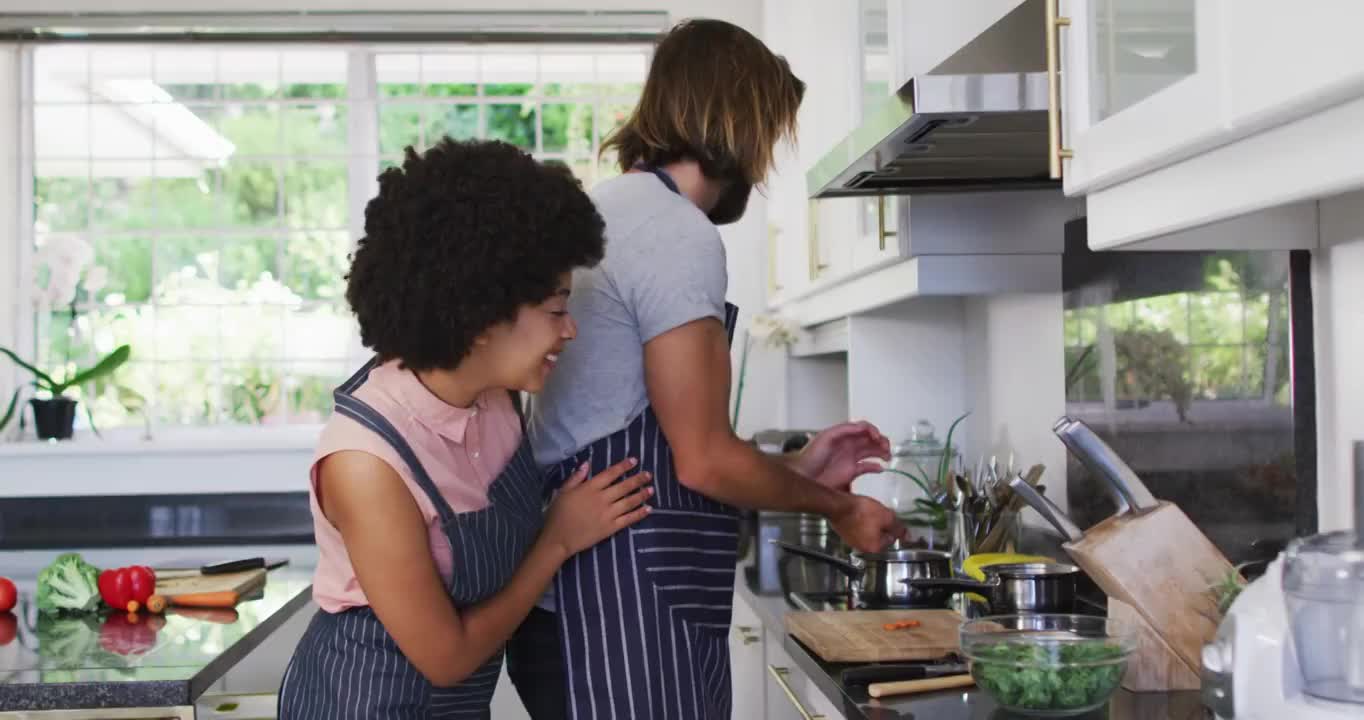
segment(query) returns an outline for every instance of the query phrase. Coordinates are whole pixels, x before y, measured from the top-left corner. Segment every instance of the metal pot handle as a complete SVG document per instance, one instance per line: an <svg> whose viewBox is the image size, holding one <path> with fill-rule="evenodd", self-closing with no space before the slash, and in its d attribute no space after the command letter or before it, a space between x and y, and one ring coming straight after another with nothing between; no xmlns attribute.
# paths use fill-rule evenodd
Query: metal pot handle
<svg viewBox="0 0 1364 720"><path fill-rule="evenodd" d="M949 588L961 592L983 592L988 594L997 587L997 582L991 583L959 578L909 578L900 580L911 588Z"/></svg>
<svg viewBox="0 0 1364 720"><path fill-rule="evenodd" d="M864 571L861 565L805 546L774 539L769 541L787 552L831 565L854 581L860 580Z"/></svg>

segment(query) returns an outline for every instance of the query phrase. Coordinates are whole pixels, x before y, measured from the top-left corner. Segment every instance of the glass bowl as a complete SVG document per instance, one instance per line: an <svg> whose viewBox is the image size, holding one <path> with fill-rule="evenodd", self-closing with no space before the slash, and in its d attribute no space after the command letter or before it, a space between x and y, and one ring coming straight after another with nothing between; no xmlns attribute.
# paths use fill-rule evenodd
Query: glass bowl
<svg viewBox="0 0 1364 720"><path fill-rule="evenodd" d="M960 632L962 653L966 656L977 684L1001 706L1013 712L1035 716L1058 717L1087 713L1104 705L1119 686L1136 643L1135 631L1130 625L1104 617L1054 614L988 616L965 623Z"/></svg>

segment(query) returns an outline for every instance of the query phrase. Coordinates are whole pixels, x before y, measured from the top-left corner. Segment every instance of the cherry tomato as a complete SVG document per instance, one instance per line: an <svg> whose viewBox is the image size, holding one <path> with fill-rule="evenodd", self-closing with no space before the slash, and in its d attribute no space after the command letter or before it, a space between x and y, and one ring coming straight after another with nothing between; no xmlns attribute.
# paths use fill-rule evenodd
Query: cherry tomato
<svg viewBox="0 0 1364 720"><path fill-rule="evenodd" d="M0 612L7 612L15 606L17 598L17 591L13 582L9 578L0 577Z"/></svg>

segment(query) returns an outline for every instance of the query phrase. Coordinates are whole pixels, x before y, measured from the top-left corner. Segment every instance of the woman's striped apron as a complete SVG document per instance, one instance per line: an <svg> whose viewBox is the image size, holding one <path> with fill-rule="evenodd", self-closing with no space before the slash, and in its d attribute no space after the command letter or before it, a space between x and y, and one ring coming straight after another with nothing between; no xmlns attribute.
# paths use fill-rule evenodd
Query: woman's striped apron
<svg viewBox="0 0 1364 720"><path fill-rule="evenodd" d="M737 556L738 511L685 488L676 476L671 450L652 408L646 408L628 427L599 440L547 470L549 484L555 488L583 462L590 462L592 475L630 456L640 459L639 471L653 472L653 511L645 520L569 560L556 577L556 599L569 702L568 715L571 719L730 720L731 688L728 640ZM727 303L725 326L732 340L738 308ZM676 184L663 172L649 169L676 193Z"/></svg>
<svg viewBox="0 0 1364 720"><path fill-rule="evenodd" d="M280 694L279 718L358 719L489 718L491 700L502 666L501 650L457 687L434 688L406 658L370 607L357 607L335 614L319 611L308 627L286 671ZM434 505L454 554L452 582L448 590L457 609L485 600L504 586L537 536L542 522L542 483L528 443L524 439L514 456L488 489L488 507L474 512L454 513L406 441L382 414L353 395L377 363L373 360L335 392L335 411L365 425L388 441L408 465L416 481Z"/></svg>

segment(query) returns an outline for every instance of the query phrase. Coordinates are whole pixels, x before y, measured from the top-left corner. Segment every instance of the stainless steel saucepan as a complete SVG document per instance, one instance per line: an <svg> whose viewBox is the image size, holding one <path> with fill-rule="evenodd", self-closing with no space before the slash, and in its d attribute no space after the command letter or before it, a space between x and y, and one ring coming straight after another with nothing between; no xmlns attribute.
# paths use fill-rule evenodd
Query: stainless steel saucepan
<svg viewBox="0 0 1364 720"><path fill-rule="evenodd" d="M951 555L945 552L925 550L894 550L878 553L862 553L853 551L847 559L801 545L774 540L773 542L787 552L825 563L841 571L848 579L850 592L855 598L873 605L928 607L943 607L954 590L943 587L914 587L903 582L910 579L951 578Z"/></svg>
<svg viewBox="0 0 1364 720"><path fill-rule="evenodd" d="M906 584L918 588L945 588L955 592L974 592L986 596L991 614L1052 613L1075 613L1077 581L1080 570L1074 565L1059 563L1017 563L985 566L981 568L987 579L983 582L962 578L905 580Z"/></svg>

